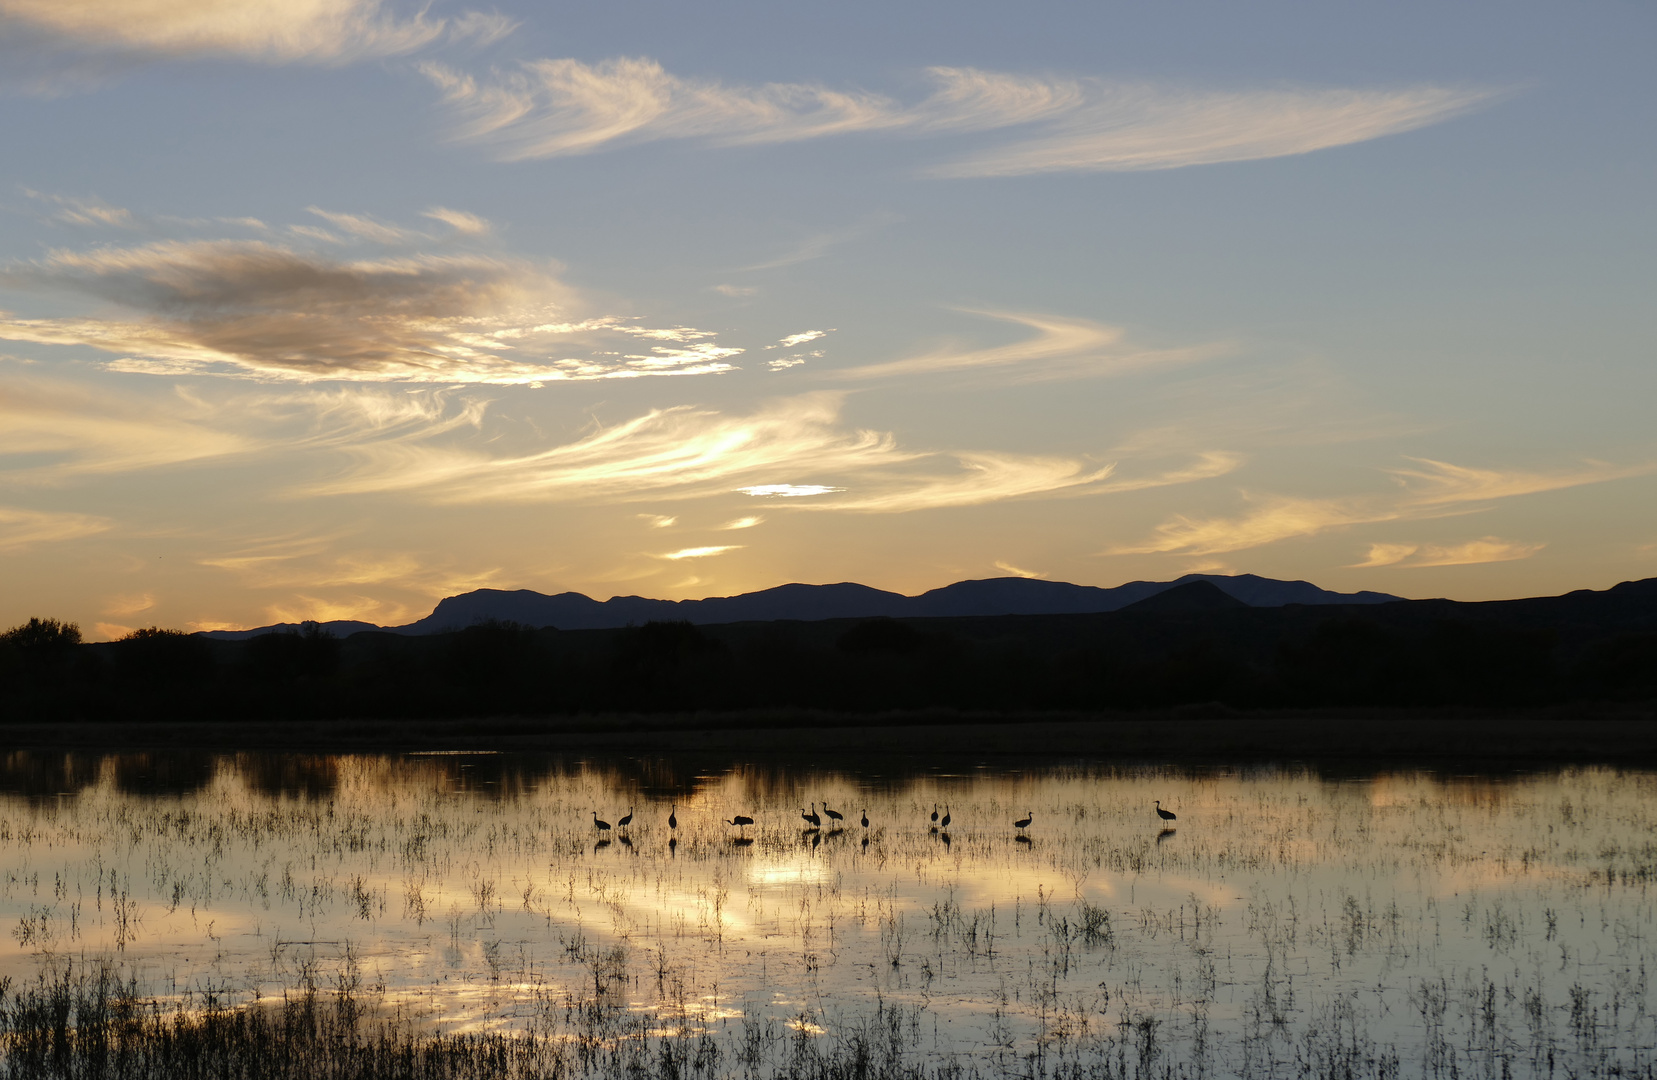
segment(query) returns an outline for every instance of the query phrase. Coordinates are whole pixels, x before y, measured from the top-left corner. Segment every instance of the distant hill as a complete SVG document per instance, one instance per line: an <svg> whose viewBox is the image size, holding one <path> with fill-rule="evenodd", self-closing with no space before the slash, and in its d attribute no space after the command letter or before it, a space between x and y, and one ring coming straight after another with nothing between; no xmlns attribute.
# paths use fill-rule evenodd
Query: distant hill
<svg viewBox="0 0 1657 1080"><path fill-rule="evenodd" d="M1156 613L1206 612L1250 607L1251 606L1223 591L1210 581L1192 581L1152 595L1120 609L1125 612Z"/></svg>
<svg viewBox="0 0 1657 1080"><path fill-rule="evenodd" d="M404 626L384 627L357 621L333 621L319 625L340 638L364 631L384 631L407 635L423 635L455 630L492 620L568 630L607 629L654 621L685 621L698 625L785 620L816 621L845 618L1087 614L1117 611L1167 592L1206 582L1211 589L1180 593L1187 598L1217 593L1250 607L1389 603L1402 598L1379 592L1336 593L1303 581L1282 581L1249 574L1232 576L1189 574L1169 582L1134 581L1111 589L1016 577L961 581L912 597L852 583L818 585L790 584L736 596L674 601L622 595L602 602L573 591L550 596L529 590L482 589L443 599L429 616ZM299 628L300 624L282 623L248 630L204 632L203 636L230 641Z"/></svg>
<svg viewBox="0 0 1657 1080"><path fill-rule="evenodd" d="M581 596L495 591L455 597L405 633L267 634L234 641L170 635L60 647L0 639L0 732L13 721L142 719L222 725L240 720L385 720L377 738L398 739L396 721L426 718L565 718L587 730L633 730L649 745L636 718L744 714L756 728L807 722L799 717L862 714L1106 715L1190 706L1226 710L1416 709L1471 710L1548 709L1562 729L1604 707L1646 726L1657 711L1657 579L1561 595L1479 603L1442 599L1251 606L1234 592L1268 600L1308 595L1305 584L1204 577L1102 590L1024 581L965 582L913 598L852 585L790 586L742 596L676 603L629 596L600 603ZM1027 614L1006 610L1110 605L1117 610ZM475 622L488 617L567 625L564 629ZM568 626L578 618L613 624L589 630ZM1330 720L1330 747L1339 745L1339 720ZM939 750L952 743L954 732L939 728ZM914 614L955 606L966 615ZM1507 753L1499 738L1482 752Z"/></svg>

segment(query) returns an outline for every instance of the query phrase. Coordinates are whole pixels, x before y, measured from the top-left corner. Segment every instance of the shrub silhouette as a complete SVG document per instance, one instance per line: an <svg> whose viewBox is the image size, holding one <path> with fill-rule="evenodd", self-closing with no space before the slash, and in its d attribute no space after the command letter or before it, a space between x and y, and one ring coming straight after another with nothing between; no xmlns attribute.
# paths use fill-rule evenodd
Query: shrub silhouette
<svg viewBox="0 0 1657 1080"><path fill-rule="evenodd" d="M836 642L836 648L843 652L855 654L891 653L905 655L919 651L925 643L924 636L907 623L889 618L877 618L863 621L841 635Z"/></svg>
<svg viewBox="0 0 1657 1080"><path fill-rule="evenodd" d="M1635 633L1621 635L1596 643L1587 649L1576 665L1576 679L1598 694L1616 697L1650 696L1657 692L1657 633Z"/></svg>
<svg viewBox="0 0 1657 1080"><path fill-rule="evenodd" d="M453 635L447 644L446 657L448 671L457 681L474 688L489 685L499 686L520 681L530 675L535 657L535 630L511 620L484 620Z"/></svg>
<svg viewBox="0 0 1657 1080"><path fill-rule="evenodd" d="M132 631L116 643L114 656L117 672L126 679L144 682L169 682L208 681L214 676L215 664L210 645L204 640L182 631L152 627Z"/></svg>
<svg viewBox="0 0 1657 1080"><path fill-rule="evenodd" d="M32 651L59 650L70 648L81 643L81 632L77 624L50 618L31 617L26 623L11 628L0 635L0 639L21 650Z"/></svg>
<svg viewBox="0 0 1657 1080"><path fill-rule="evenodd" d="M330 677L339 669L340 641L316 622L306 622L299 631L277 632L258 636L248 640L245 654L248 673L255 681L274 682L321 681Z"/></svg>
<svg viewBox="0 0 1657 1080"><path fill-rule="evenodd" d="M27 622L0 633L0 685L42 685L73 680L76 674L90 680L97 665L92 657L77 655L76 647L81 643L81 633L77 624L50 618L31 617Z"/></svg>
<svg viewBox="0 0 1657 1080"><path fill-rule="evenodd" d="M631 708L689 707L694 708L726 703L738 689L731 675L730 656L725 646L686 621L651 621L640 627L629 627L617 638L612 669L614 700Z"/></svg>

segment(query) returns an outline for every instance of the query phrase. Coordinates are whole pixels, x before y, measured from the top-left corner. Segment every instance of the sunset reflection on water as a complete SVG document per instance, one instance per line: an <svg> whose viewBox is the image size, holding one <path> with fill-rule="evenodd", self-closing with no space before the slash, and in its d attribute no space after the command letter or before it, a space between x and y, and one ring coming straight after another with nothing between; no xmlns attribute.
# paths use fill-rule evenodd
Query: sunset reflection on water
<svg viewBox="0 0 1657 1080"><path fill-rule="evenodd" d="M1418 771L1329 777L1308 769L1182 769L1095 764L912 775L744 764L679 772L672 762L569 762L501 756L144 755L89 757L9 754L0 773L0 975L22 981L63 958L110 957L160 999L208 993L235 1004L351 979L438 1030L523 1030L548 1003L601 992L632 1012L711 1031L767 1017L799 1034L830 1032L876 1004L900 1003L932 1019L927 1053L975 1055L1153 1019L1165 1046L1232 1044L1275 1055L1338 1004L1361 1011L1373 1039L1401 1047L1423 1046L1422 986L1491 994L1512 1032L1564 1031L1581 994L1638 996L1642 1011L1618 1015L1620 1046L1650 1045L1656 1033L1643 1009L1657 784L1649 773L1593 768L1527 775L1443 777ZM841 809L843 826L809 829L799 813L813 804ZM951 814L947 832L929 821L934 804ZM1179 817L1164 824L1151 809L1157 799ZM1032 812L1027 842L1012 822Z"/></svg>

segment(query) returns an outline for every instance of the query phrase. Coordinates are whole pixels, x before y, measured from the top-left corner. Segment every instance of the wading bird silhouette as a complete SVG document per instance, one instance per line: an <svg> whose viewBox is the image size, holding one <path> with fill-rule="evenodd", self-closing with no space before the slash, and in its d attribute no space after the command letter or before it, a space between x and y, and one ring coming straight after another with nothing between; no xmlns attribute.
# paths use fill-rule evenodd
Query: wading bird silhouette
<svg viewBox="0 0 1657 1080"><path fill-rule="evenodd" d="M629 827L634 815L633 810L634 808L630 806L628 814L620 818L617 823L618 830L625 830Z"/></svg>
<svg viewBox="0 0 1657 1080"><path fill-rule="evenodd" d="M596 811L593 811L594 827L601 833L608 833L611 829L611 824L598 818Z"/></svg>
<svg viewBox="0 0 1657 1080"><path fill-rule="evenodd" d="M727 824L737 827L741 830L745 830L746 826L753 824L753 818L743 815L736 815L731 819L727 819Z"/></svg>
<svg viewBox="0 0 1657 1080"><path fill-rule="evenodd" d="M833 823L838 823L843 821L843 814L829 808L825 802L823 809L823 813L827 815Z"/></svg>
<svg viewBox="0 0 1657 1080"><path fill-rule="evenodd" d="M951 821L951 815L947 804L944 813L939 823L941 829L947 830Z"/></svg>
<svg viewBox="0 0 1657 1080"><path fill-rule="evenodd" d="M862 809L861 824L865 830L869 827L869 820L867 816L866 808Z"/></svg>
<svg viewBox="0 0 1657 1080"><path fill-rule="evenodd" d="M931 812L930 819L931 823L935 827L939 819L939 815L936 803L934 805Z"/></svg>
<svg viewBox="0 0 1657 1080"><path fill-rule="evenodd" d="M802 807L800 814L803 820L807 822L812 828L820 828L821 824L821 817L815 812L817 804L813 803L810 814Z"/></svg>
<svg viewBox="0 0 1657 1080"><path fill-rule="evenodd" d="M1155 802L1155 808L1157 816L1164 821L1171 821L1176 820L1176 815L1172 812L1161 808L1159 800Z"/></svg>
<svg viewBox="0 0 1657 1080"><path fill-rule="evenodd" d="M676 803L670 807L670 815L668 819L670 830L676 830L678 822L676 816Z"/></svg>
<svg viewBox="0 0 1657 1080"><path fill-rule="evenodd" d="M1027 829L1033 820L1033 812L1027 811L1027 815L1022 819L1014 822L1015 827L1021 831Z"/></svg>

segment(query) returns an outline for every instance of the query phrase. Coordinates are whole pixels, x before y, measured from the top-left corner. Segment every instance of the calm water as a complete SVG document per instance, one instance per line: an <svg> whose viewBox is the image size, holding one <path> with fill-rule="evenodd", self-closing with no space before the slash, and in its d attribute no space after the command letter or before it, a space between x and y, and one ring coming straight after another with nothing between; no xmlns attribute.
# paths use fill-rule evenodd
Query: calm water
<svg viewBox="0 0 1657 1080"><path fill-rule="evenodd" d="M665 764L587 764L489 756L13 756L0 759L0 975L21 984L58 965L109 958L161 1001L239 1006L307 986L346 987L437 1030L549 1031L598 1002L620 1033L710 1033L737 1048L839 1036L879 1022L916 1062L953 1061L984 1066L1111 1057L1147 1074L1274 1075L1341 1071L1385 1075L1607 1075L1652 1069L1657 1041L1647 970L1653 955L1657 774L1589 767L1539 775L1322 774L1301 769L1186 770L1097 766L911 775L737 765L690 773ZM808 828L799 813L814 804L844 813L844 827ZM597 831L592 814L616 824L632 809L631 830ZM1179 817L1166 824L1152 810L1156 799Z"/></svg>

